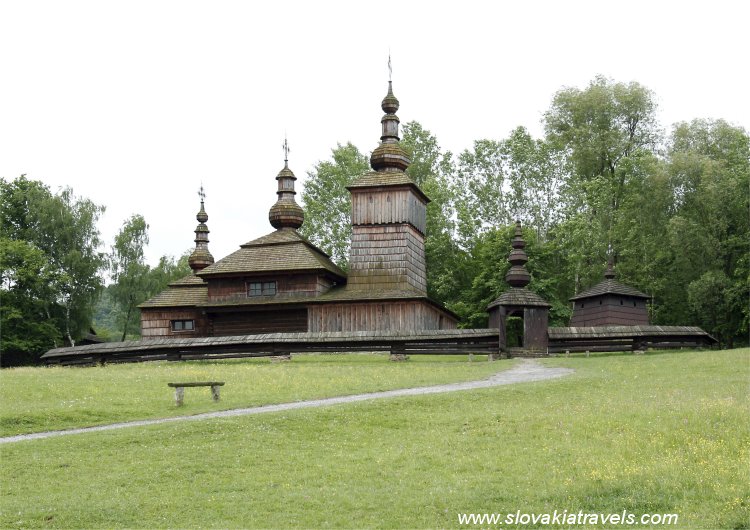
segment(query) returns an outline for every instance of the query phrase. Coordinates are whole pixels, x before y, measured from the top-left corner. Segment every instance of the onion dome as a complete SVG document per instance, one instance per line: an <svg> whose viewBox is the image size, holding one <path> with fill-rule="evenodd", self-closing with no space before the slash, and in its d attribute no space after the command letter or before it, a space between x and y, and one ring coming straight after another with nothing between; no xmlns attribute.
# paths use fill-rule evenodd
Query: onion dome
<svg viewBox="0 0 750 530"><path fill-rule="evenodd" d="M521 226L521 222L517 220L516 224L514 237L511 243L513 249L510 253L508 260L511 264L511 268L508 271L505 277L507 283L513 287L524 288L530 283L530 276L528 272L525 268L525 264L528 262L528 258L524 250L525 246L525 242L522 236Z"/></svg>
<svg viewBox="0 0 750 530"><path fill-rule="evenodd" d="M392 82L389 80L389 85L388 92L381 104L382 110L386 113L381 120L382 130L381 143L373 152L370 159L371 167L376 171L404 171L410 166L410 160L399 144L399 119L395 113L399 107L399 102L393 93L392 88Z"/></svg>
<svg viewBox="0 0 750 530"><path fill-rule="evenodd" d="M288 147L285 139L284 150L285 148L285 164L283 169L279 173L276 178L278 182L278 200L271 208L269 212L269 220L272 226L277 229L286 228L297 229L301 227L304 221L304 211L296 202L294 197L296 194L293 183L297 180L293 172L289 169L287 157Z"/></svg>
<svg viewBox="0 0 750 530"><path fill-rule="evenodd" d="M214 259L208 249L209 238L208 240L209 229L206 224L208 216L205 210L204 203L205 194L202 185L199 194L201 198L200 210L196 216L199 223L195 230L195 239L196 247L188 259L189 265L193 271L195 273L214 263Z"/></svg>

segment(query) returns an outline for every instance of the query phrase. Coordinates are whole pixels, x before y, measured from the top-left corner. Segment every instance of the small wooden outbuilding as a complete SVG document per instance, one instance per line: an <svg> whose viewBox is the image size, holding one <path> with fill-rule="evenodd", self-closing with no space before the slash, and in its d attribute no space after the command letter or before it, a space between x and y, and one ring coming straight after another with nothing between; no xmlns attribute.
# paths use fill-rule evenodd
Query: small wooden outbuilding
<svg viewBox="0 0 750 530"><path fill-rule="evenodd" d="M613 262L610 256L603 281L569 299L573 304L573 311L570 323L572 327L622 326L637 326L649 324L648 303L651 297L630 286L616 282Z"/></svg>

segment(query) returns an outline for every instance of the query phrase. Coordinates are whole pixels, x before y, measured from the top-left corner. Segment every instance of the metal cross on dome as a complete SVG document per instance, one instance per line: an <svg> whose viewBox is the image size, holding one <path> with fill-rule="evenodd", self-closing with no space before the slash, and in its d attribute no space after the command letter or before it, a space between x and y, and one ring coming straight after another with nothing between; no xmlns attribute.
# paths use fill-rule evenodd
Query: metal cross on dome
<svg viewBox="0 0 750 530"><path fill-rule="evenodd" d="M389 82L392 81L392 69L391 58L390 49L389 51L388 61L389 77Z"/></svg>
<svg viewBox="0 0 750 530"><path fill-rule="evenodd" d="M201 202L204 202L205 196L206 196L204 190L202 183L201 185L198 194L201 200Z"/></svg>
<svg viewBox="0 0 750 530"><path fill-rule="evenodd" d="M285 134L285 137L284 142L282 147L284 152L284 161L288 163L288 154L290 151L287 139Z"/></svg>

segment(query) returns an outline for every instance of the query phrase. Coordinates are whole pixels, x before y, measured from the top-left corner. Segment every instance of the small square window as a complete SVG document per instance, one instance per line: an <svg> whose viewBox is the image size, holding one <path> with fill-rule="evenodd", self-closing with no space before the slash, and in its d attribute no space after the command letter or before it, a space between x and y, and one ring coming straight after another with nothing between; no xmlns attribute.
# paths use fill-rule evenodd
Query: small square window
<svg viewBox="0 0 750 530"><path fill-rule="evenodd" d="M192 331L195 329L194 324L194 320L171 320L171 329L176 332L181 331Z"/></svg>
<svg viewBox="0 0 750 530"><path fill-rule="evenodd" d="M262 296L272 296L276 295L277 291L277 281L271 281L269 282L251 282L247 284L248 286L247 293L249 297Z"/></svg>

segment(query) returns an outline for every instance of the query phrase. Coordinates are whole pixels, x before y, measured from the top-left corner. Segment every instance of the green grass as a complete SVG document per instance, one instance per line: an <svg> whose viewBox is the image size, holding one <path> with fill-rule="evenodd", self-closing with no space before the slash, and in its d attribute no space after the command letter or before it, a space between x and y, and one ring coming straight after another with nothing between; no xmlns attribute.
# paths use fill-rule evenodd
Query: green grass
<svg viewBox="0 0 750 530"><path fill-rule="evenodd" d="M678 528L747 528L750 518L749 349L715 352L680 352L548 359L544 364L573 367L577 373L561 379L447 394L392 399L253 416L171 424L22 442L0 446L0 527L225 527L306 528L310 527L455 528L459 512L587 512L678 513ZM288 370L284 365L270 365L271 370Z"/></svg>
<svg viewBox="0 0 750 530"><path fill-rule="evenodd" d="M162 362L108 365L101 367L75 368L65 367L8 369L0 371L0 435L7 436L17 434L104 424L137 419L155 418L343 395L479 379L511 366L507 361L488 363L485 356L476 356L474 362L467 362L467 356L414 356L407 362L390 362L387 355L313 355L295 356L291 362L274 363L267 359L256 359L221 361ZM221 390L222 400L218 403L212 402L209 388L186 388L184 407L175 407L173 389L167 387L167 382L210 381L215 380L227 382Z"/></svg>

